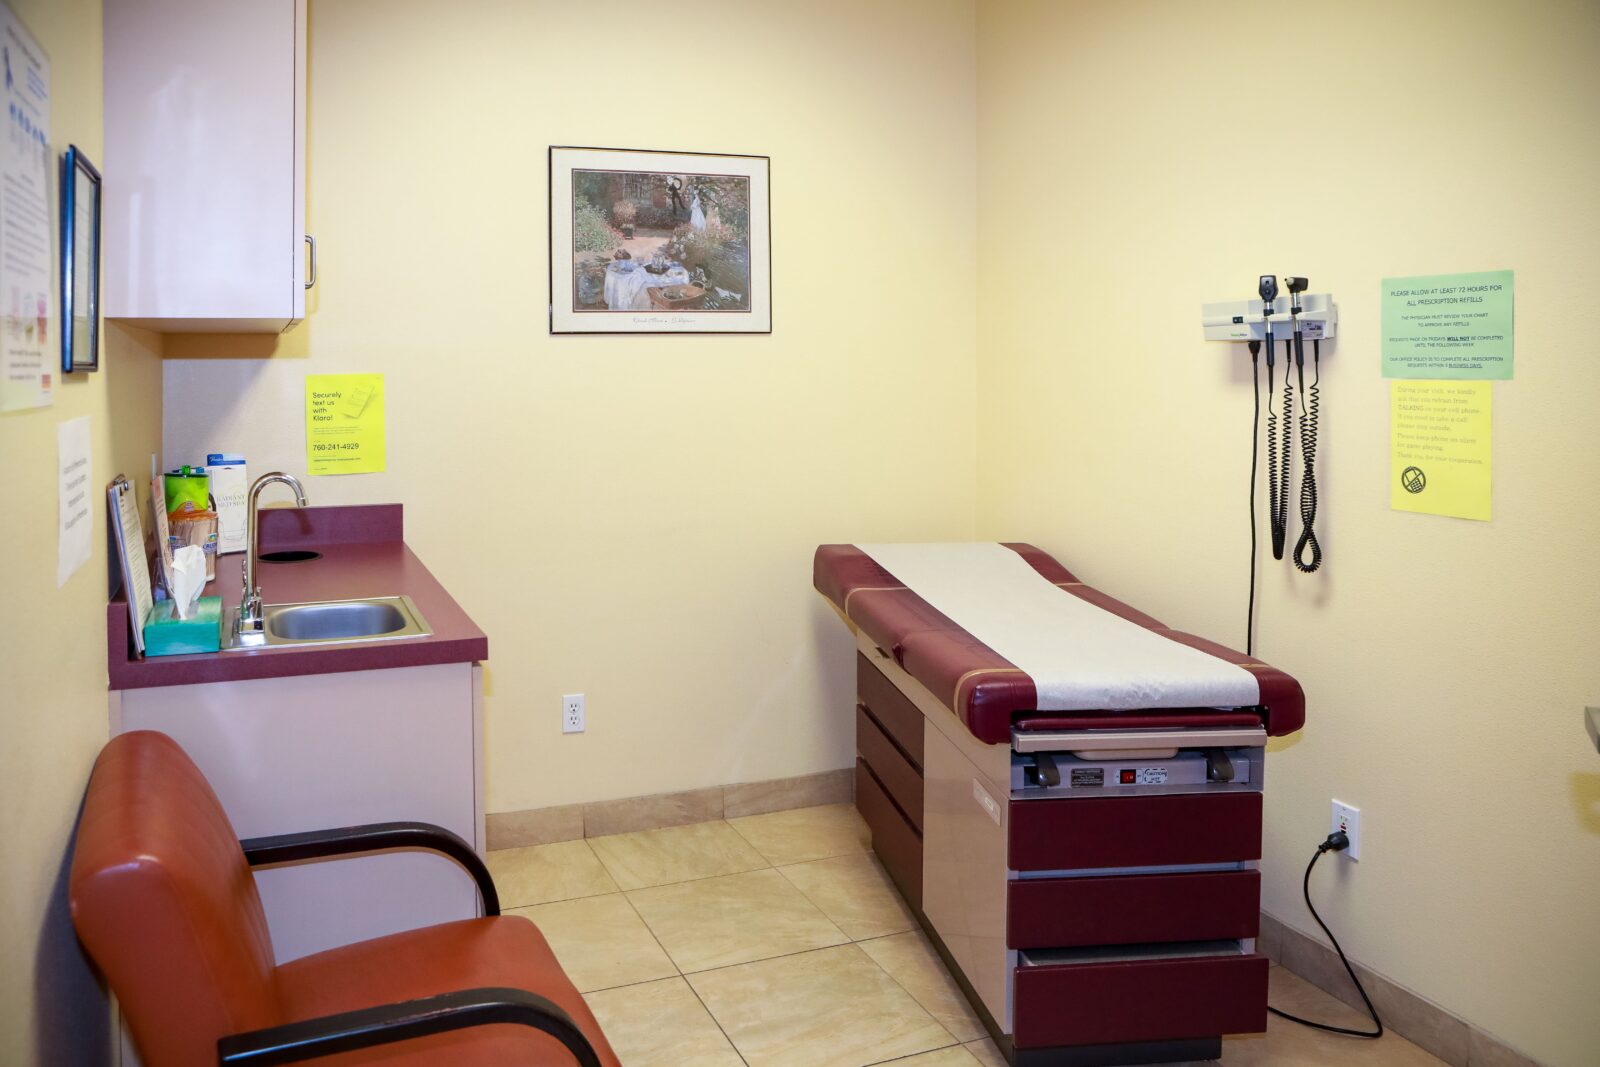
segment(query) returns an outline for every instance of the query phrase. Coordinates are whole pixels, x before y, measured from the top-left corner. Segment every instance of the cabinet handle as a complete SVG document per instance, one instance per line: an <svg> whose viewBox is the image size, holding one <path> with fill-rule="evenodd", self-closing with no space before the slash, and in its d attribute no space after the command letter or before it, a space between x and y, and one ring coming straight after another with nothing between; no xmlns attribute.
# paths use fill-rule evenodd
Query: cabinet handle
<svg viewBox="0 0 1600 1067"><path fill-rule="evenodd" d="M317 265L316 252L316 242L312 235L306 234L304 239L309 247L309 268L308 277L304 284L304 288L309 290L316 284L316 269Z"/></svg>

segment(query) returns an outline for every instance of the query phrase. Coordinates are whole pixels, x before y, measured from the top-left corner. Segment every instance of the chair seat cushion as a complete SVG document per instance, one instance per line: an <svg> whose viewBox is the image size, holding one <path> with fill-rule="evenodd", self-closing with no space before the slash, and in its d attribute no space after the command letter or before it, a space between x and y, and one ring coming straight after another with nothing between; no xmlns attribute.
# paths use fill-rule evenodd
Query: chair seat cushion
<svg viewBox="0 0 1600 1067"><path fill-rule="evenodd" d="M530 920L517 916L499 916L445 923L337 948L286 963L277 969L278 991L286 1022L478 987L516 987L542 996L562 1007L588 1038L606 1067L621 1067L591 1012L562 969L541 933ZM315 1063L341 1067L382 1063L415 1067L446 1064L571 1065L575 1060L556 1039L528 1027L496 1023L317 1059Z"/></svg>

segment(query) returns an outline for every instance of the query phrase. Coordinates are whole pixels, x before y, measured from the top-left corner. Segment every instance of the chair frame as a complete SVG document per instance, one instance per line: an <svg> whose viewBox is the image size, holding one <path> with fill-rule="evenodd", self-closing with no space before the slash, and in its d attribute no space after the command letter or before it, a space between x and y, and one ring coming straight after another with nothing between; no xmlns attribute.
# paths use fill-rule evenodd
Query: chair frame
<svg viewBox="0 0 1600 1067"><path fill-rule="evenodd" d="M461 1029L498 1023L528 1026L553 1036L571 1052L580 1067L601 1067L597 1052L568 1014L552 1001L520 988L481 987L328 1015L222 1037L218 1042L218 1064L269 1067ZM421 822L390 822L240 840L240 845L251 868L310 859L338 858L396 848L432 850L455 860L475 879L487 917L500 915L498 894L486 865L466 841L444 827Z"/></svg>

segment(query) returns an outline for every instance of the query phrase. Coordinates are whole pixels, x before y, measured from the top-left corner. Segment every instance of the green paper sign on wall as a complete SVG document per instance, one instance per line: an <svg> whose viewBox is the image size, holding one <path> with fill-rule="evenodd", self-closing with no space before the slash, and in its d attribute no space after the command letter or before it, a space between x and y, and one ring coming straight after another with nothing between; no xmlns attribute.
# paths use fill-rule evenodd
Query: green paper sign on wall
<svg viewBox="0 0 1600 1067"><path fill-rule="evenodd" d="M1388 378L1431 379L1485 379L1508 380L1513 377L1514 324L1513 303L1513 271L1500 271L1384 279L1382 283L1383 375Z"/></svg>

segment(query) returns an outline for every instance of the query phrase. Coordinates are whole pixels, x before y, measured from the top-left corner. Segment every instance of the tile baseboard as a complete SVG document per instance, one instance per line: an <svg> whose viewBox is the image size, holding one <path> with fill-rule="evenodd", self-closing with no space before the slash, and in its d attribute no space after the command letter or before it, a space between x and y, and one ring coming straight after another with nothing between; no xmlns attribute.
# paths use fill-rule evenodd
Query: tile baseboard
<svg viewBox="0 0 1600 1067"><path fill-rule="evenodd" d="M846 768L793 777L596 802L508 812L490 812L486 816L487 849L492 850L552 843L582 838L683 825L798 808L849 802L853 799L854 769Z"/></svg>
<svg viewBox="0 0 1600 1067"><path fill-rule="evenodd" d="M1352 960L1353 965L1386 1027L1454 1067L1541 1067L1540 1063L1415 992ZM1332 947L1263 911L1258 949L1275 962L1360 1012L1365 1008Z"/></svg>

